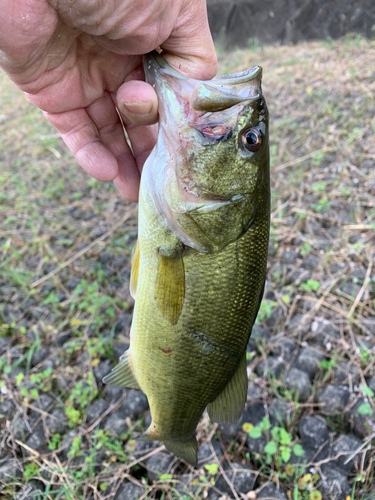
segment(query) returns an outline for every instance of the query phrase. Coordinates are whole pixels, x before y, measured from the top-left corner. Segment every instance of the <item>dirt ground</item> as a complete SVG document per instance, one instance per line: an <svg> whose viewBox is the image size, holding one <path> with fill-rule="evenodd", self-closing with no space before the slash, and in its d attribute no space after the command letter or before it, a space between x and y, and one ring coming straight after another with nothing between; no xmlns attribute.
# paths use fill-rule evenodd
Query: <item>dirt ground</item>
<svg viewBox="0 0 375 500"><path fill-rule="evenodd" d="M136 442L131 438L143 430L149 421L148 403L140 392L103 387L100 380L113 367L127 346L133 303L129 293L129 264L137 233L136 206L125 202L110 184L100 184L81 171L62 142L37 109L0 73L0 498L9 499L194 499L210 498L316 500L375 499L375 415L375 42L354 35L335 41L304 43L294 46L253 48L219 53L221 72L230 73L257 64L264 66L263 85L271 116L272 223L266 293L248 350L249 396L246 410L238 426L220 427L204 417L199 426L200 464L196 471L170 455L158 444Z"/></svg>

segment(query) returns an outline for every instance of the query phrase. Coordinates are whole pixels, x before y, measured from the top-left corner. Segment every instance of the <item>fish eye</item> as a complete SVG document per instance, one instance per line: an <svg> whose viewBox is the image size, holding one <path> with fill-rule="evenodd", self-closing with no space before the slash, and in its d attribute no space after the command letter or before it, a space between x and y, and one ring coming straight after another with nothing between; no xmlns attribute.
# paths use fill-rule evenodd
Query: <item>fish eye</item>
<svg viewBox="0 0 375 500"><path fill-rule="evenodd" d="M261 135L258 129L253 127L244 131L241 138L242 144L248 151L253 152L257 151L261 146L263 140Z"/></svg>

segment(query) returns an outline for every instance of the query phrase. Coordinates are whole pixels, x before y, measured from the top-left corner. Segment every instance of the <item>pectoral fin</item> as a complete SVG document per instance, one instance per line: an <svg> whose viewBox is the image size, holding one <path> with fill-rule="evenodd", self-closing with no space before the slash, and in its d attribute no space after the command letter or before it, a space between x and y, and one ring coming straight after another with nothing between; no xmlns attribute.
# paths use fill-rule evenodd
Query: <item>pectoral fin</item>
<svg viewBox="0 0 375 500"><path fill-rule="evenodd" d="M159 309L164 317L173 325L177 323L181 313L185 291L185 273L183 259L180 251L177 255L169 256L159 255L159 264L156 281L155 294L155 298Z"/></svg>
<svg viewBox="0 0 375 500"><path fill-rule="evenodd" d="M130 286L130 293L134 300L136 296L138 278L139 272L140 252L139 245L139 241L137 240L136 246L135 246L131 264Z"/></svg>
<svg viewBox="0 0 375 500"><path fill-rule="evenodd" d="M131 366L130 360L129 351L126 351L120 359L120 361L116 367L107 375L102 379L103 383L116 386L137 389L141 389L136 379Z"/></svg>
<svg viewBox="0 0 375 500"><path fill-rule="evenodd" d="M239 419L243 411L246 400L248 383L246 363L246 352L245 352L232 378L225 387L224 389L214 401L208 405L208 413L210 417L214 422L227 425L236 423Z"/></svg>

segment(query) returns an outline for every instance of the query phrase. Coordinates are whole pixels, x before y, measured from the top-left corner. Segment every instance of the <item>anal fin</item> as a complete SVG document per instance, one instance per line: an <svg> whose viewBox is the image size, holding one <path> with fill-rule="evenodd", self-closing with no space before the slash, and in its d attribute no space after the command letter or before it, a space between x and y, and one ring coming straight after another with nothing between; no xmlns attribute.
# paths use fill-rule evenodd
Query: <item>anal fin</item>
<svg viewBox="0 0 375 500"><path fill-rule="evenodd" d="M126 351L120 359L120 361L116 367L107 375L102 379L103 383L116 386L137 389L141 389L136 379L131 366L129 354L129 351Z"/></svg>
<svg viewBox="0 0 375 500"><path fill-rule="evenodd" d="M208 405L208 413L211 419L212 420L217 423L227 425L236 423L239 419L243 411L246 400L248 384L246 360L246 351L245 351L235 373L223 390L213 402Z"/></svg>

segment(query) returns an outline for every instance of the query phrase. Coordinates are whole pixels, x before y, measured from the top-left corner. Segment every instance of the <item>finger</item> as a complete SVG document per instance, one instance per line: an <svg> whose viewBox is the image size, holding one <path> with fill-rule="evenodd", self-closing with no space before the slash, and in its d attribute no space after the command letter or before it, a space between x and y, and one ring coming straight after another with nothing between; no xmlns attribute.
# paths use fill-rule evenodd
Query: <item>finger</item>
<svg viewBox="0 0 375 500"><path fill-rule="evenodd" d="M107 146L116 158L118 166L118 171L114 183L124 198L130 201L137 201L140 179L140 172L135 158L126 140L121 121L115 108L115 105L110 94L105 93L102 98L95 101L87 108L88 114L98 129L99 137L103 144Z"/></svg>
<svg viewBox="0 0 375 500"><path fill-rule="evenodd" d="M183 2L183 6L170 37L160 46L164 49L163 56L171 65L189 77L205 80L213 78L217 71L217 58L208 22L206 0L196 0L189 2Z"/></svg>
<svg viewBox="0 0 375 500"><path fill-rule="evenodd" d="M85 109L81 108L61 113L53 113L43 112L50 123L57 129L65 143L75 157L80 166L91 176L100 181L105 182L111 181L118 175L118 164L115 157L108 147L101 142L97 128L87 113Z"/></svg>
<svg viewBox="0 0 375 500"><path fill-rule="evenodd" d="M158 99L155 91L152 86L143 81L132 80L125 83L119 88L116 96L117 106L120 111L128 120L137 125L148 125L156 123L158 119Z"/></svg>

